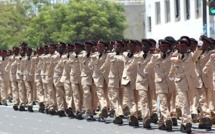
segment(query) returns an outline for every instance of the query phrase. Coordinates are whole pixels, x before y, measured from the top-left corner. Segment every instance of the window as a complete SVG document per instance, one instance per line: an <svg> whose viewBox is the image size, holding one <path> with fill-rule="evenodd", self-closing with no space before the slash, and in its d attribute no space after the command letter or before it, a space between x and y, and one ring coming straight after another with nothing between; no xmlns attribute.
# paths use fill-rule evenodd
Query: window
<svg viewBox="0 0 215 134"><path fill-rule="evenodd" d="M196 18L199 18L201 15L201 0L195 0L195 12Z"/></svg>
<svg viewBox="0 0 215 134"><path fill-rule="evenodd" d="M151 32L151 17L147 17L148 23L148 31Z"/></svg>
<svg viewBox="0 0 215 134"><path fill-rule="evenodd" d="M170 17L171 19L170 12L170 1L168 0L165 1L165 5L166 19L166 23L170 22L171 21Z"/></svg>
<svg viewBox="0 0 215 134"><path fill-rule="evenodd" d="M175 0L175 19L176 21L180 21L180 1L179 0Z"/></svg>
<svg viewBox="0 0 215 134"><path fill-rule="evenodd" d="M155 11L156 15L155 14L156 17L156 24L160 24L161 23L161 19L160 6L160 2L156 2L155 5L156 13Z"/></svg>
<svg viewBox="0 0 215 134"><path fill-rule="evenodd" d="M190 0L184 0L185 2L185 11L186 9L185 14L185 20L189 20L190 18Z"/></svg>

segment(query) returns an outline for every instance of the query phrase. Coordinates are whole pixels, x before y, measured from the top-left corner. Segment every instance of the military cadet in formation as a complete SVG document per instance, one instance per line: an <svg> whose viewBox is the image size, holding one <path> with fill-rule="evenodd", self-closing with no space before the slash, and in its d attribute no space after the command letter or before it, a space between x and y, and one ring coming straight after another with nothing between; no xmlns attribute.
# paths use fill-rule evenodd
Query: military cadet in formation
<svg viewBox="0 0 215 134"><path fill-rule="evenodd" d="M11 86L14 104L13 109L16 110L25 111L25 106L29 112L33 112L33 102L36 96L39 103L39 112L55 115L64 116L81 120L84 113L89 121L95 121L96 107L100 107L98 114L98 121L103 122L108 116L108 112L114 116L113 123L122 125L124 116L128 116L129 125L134 126L139 126L138 115L141 115L143 122L143 127L147 129L151 128L151 123L157 123L160 130L172 130L172 125L177 125L176 115L176 107L181 109L182 115L182 122L180 128L182 132L191 133L192 122L199 122L199 128L204 129L211 129L215 113L214 110L215 101L214 96L214 60L215 56L214 45L215 41L211 38L204 36L200 36L199 41L183 35L177 42L171 35L164 38L158 41L159 49L156 49L156 41L152 39L144 39L140 42L136 40L122 40L112 41L108 43L104 41L87 41L83 43L76 42L71 44L61 43L46 45L36 48L36 54L33 54L33 49L27 46L27 43L21 42L19 47L13 47L13 55L7 55L6 50L1 50L1 66L2 70L0 70L1 104L7 105L6 101L10 95L9 91ZM157 97L160 101L159 108L161 114L158 120L157 106Z"/></svg>

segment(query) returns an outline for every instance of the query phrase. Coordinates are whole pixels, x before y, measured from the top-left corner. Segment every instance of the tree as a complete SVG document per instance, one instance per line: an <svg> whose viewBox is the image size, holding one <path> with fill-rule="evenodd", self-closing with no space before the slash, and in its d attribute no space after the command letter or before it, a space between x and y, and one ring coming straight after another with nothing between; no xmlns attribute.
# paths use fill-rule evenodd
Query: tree
<svg viewBox="0 0 215 134"><path fill-rule="evenodd" d="M33 44L40 45L46 43L62 41L68 42L76 40L84 41L89 39L92 40L102 40L123 39L123 32L126 26L125 22L125 18L123 14L124 8L120 5L116 3L109 2L105 0L71 0L67 5L63 4L59 4L50 6L46 6L42 7L38 15L33 18L27 30L27 40Z"/></svg>

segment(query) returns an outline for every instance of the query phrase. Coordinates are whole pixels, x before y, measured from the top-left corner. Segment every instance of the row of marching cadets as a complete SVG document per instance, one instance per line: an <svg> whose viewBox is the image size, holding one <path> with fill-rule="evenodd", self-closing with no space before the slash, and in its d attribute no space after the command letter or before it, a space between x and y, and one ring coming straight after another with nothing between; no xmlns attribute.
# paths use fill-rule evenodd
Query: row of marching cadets
<svg viewBox="0 0 215 134"><path fill-rule="evenodd" d="M99 106L98 121L103 122L110 115L114 116L113 124L123 124L123 117L128 116L129 126L139 126L138 118L142 118L144 128L151 129L151 123L157 123L160 130L172 130L172 126L177 126L178 109L181 110L182 121L180 129L183 132L191 133L192 123L199 122L199 128L204 129L211 129L213 122L214 112L214 79L213 81L215 53L214 52L215 40L202 35L197 42L195 39L183 35L177 42L173 37L169 36L158 41L158 45L159 49L155 49L156 41L152 39L132 40L119 40L112 42L96 41L87 41L83 43L76 42L71 44L60 42L56 44L45 45L37 48L36 52L33 53L33 49L27 46L27 43L21 42L19 47L13 47L13 54L8 57L5 50L1 50L1 54L2 58L0 62L2 67L0 71L1 93L1 102L6 105L6 100L11 94L14 103L13 110L25 111L26 106L28 111L33 112L33 102L37 99L39 103L39 112L79 119L84 119L84 113L88 121L95 121L95 112ZM158 119L157 106L157 99L159 99L159 108L161 116Z"/></svg>

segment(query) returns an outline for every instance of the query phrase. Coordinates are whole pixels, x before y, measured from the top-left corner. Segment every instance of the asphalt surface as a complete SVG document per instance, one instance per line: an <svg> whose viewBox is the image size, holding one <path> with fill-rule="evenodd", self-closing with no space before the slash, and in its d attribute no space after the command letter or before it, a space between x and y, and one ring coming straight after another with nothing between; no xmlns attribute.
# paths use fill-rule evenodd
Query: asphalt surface
<svg viewBox="0 0 215 134"><path fill-rule="evenodd" d="M28 112L26 111L22 112L13 110L12 106L0 106L0 134L49 134L47 133L56 134L163 134L168 133L168 134L172 133L177 134L181 133L180 130L180 122L178 126L174 127L172 131L171 132L163 131L159 130L157 125L156 124L152 124L152 129L148 130L144 129L142 125L142 122L140 120L140 126L138 127L132 127L128 125L128 123L127 119L124 119L124 121L123 125L116 125L112 123L113 118L107 118L105 124L104 122L102 123L97 121L91 122L86 121L85 119L83 120L69 119L71 118L65 117L53 116L45 114L40 113L37 111L38 107L39 106L35 106L34 111L33 113ZM215 133L215 129L213 126L212 130L208 131L203 129L204 130L199 130L197 126L199 126L197 124L193 124L193 129L192 129L194 134L198 134ZM97 115L96 118L98 118Z"/></svg>

